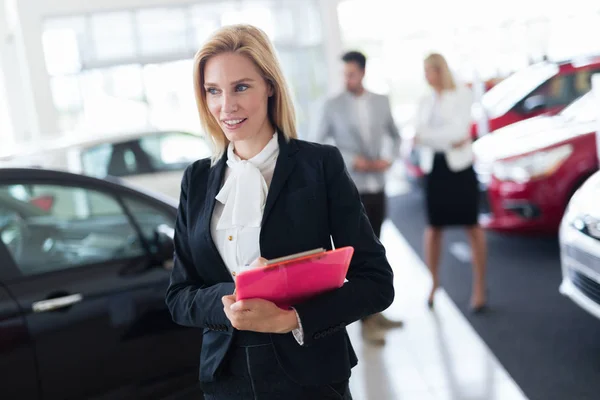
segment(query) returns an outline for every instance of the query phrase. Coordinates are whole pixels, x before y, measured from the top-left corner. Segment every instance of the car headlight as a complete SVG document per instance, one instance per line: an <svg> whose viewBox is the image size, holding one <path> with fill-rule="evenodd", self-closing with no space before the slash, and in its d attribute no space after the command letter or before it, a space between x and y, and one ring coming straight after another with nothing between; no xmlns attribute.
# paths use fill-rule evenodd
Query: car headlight
<svg viewBox="0 0 600 400"><path fill-rule="evenodd" d="M547 150L535 152L529 155L509 160L500 160L495 162L493 166L492 172L495 177L502 181L513 181L519 183L525 183L533 179L548 176L555 172L562 164L571 155L573 150L572 146L567 144Z"/></svg>
<svg viewBox="0 0 600 400"><path fill-rule="evenodd" d="M566 208L565 212L563 216L563 221L581 231L581 230L585 229L584 212L583 208L583 203L581 194L581 190L578 190L571 198Z"/></svg>
<svg viewBox="0 0 600 400"><path fill-rule="evenodd" d="M577 190L570 200L563 217L563 223L570 225L581 232L600 240L600 215L597 211L597 200L600 193L600 175L597 174L588 181L589 183Z"/></svg>

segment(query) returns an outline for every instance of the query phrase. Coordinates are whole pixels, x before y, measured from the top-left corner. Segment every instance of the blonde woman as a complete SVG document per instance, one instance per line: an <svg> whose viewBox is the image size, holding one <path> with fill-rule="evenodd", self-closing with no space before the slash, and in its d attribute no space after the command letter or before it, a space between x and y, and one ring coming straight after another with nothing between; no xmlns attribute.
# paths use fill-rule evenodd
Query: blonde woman
<svg viewBox="0 0 600 400"><path fill-rule="evenodd" d="M428 300L429 307L433 308L435 291L440 285L438 268L441 254L443 228L450 226L465 226L471 244L473 268L473 289L471 299L471 310L476 313L484 311L486 304L485 275L486 253L485 235L478 222L478 202L479 196L477 179L473 169L473 157L470 133L472 94L466 86L460 86L456 84L446 61L442 55L433 53L424 60L425 77L433 92L422 99L418 108L416 138L420 151L421 167L426 175L425 184L425 193L428 224L424 237L425 257L432 276L432 287Z"/></svg>
<svg viewBox="0 0 600 400"><path fill-rule="evenodd" d="M200 362L200 380L207 399L351 399L348 383L352 367L358 363L344 326L387 308L394 299L393 276L383 247L375 236L362 206L358 192L345 168L342 156L336 148L297 140L292 100L271 43L262 31L249 25L235 25L218 30L195 56L194 83L200 119L215 145L213 158L196 161L185 171L175 232L175 263L166 299L174 321L182 325L197 328L203 340ZM331 248L331 237L336 247L353 246L355 250L344 287L283 310L267 300L236 301L234 277L241 269L261 265L265 260L321 247Z"/></svg>

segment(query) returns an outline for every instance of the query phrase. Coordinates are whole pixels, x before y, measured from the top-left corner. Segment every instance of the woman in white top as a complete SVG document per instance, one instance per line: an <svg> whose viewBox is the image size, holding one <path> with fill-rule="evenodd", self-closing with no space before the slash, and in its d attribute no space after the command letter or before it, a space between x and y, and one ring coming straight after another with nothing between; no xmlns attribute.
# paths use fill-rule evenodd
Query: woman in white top
<svg viewBox="0 0 600 400"><path fill-rule="evenodd" d="M340 151L334 147L297 140L292 100L271 43L262 30L246 25L236 25L219 29L203 46L194 59L194 84L201 123L214 144L214 157L197 161L187 168L183 180L174 239L175 251L174 266L165 298L173 318L179 324L197 329L203 340L200 358L200 381L207 400L250 399L351 399L347 381L357 360L345 329L346 325L386 309L394 298L393 275L383 247L374 234L361 203L358 191L347 173ZM318 248L332 249L332 242L338 248L352 245L354 253L343 287L282 309L270 301L259 299L235 300L235 276L245 269L259 267L262 261Z"/></svg>
<svg viewBox="0 0 600 400"><path fill-rule="evenodd" d="M424 66L426 79L433 91L422 99L419 105L417 116L416 142L420 149L421 167L425 174L425 193L428 224L424 238L426 262L432 275L433 284L428 300L429 308L433 307L435 290L439 287L439 264L442 246L442 229L448 226L462 226L466 227L472 250L473 270L473 289L471 299L471 311L476 312L484 311L486 303L485 274L486 254L485 234L478 223L478 206L479 194L477 178L473 169L473 157L470 133L472 94L466 86L457 86L443 56L439 54L431 54L425 59Z"/></svg>

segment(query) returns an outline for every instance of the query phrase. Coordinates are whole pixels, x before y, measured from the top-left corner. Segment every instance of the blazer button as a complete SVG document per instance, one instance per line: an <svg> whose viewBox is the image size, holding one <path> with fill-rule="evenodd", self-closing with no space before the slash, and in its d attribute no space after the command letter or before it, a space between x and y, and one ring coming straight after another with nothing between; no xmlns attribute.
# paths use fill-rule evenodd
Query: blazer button
<svg viewBox="0 0 600 400"><path fill-rule="evenodd" d="M229 235L231 236L228 236L228 240L231 241L233 240L233 236Z"/></svg>
<svg viewBox="0 0 600 400"><path fill-rule="evenodd" d="M236 276L236 272L234 270L232 273L232 276L236 277L234 276Z"/></svg>

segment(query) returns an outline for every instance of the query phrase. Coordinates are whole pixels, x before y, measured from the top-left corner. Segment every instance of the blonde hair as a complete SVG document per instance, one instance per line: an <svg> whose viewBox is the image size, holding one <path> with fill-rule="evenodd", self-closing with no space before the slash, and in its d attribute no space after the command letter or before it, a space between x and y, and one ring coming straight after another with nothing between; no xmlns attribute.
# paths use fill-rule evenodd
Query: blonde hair
<svg viewBox="0 0 600 400"><path fill-rule="evenodd" d="M426 57L424 61L426 65L431 66L438 70L441 80L442 90L446 90L450 91L456 89L456 84L452 74L445 58L441 54L437 53L432 53Z"/></svg>
<svg viewBox="0 0 600 400"><path fill-rule="evenodd" d="M223 27L216 31L205 43L194 57L193 76L195 94L199 115L203 129L210 137L214 146L212 158L213 165L223 155L229 143L217 120L213 117L208 108L204 83L204 69L208 60L213 57L220 54L230 52L246 56L256 65L267 84L273 88L273 94L268 101L268 118L276 130L284 135L286 139L297 138L295 112L292 100L278 60L273 47L268 37L262 30L250 25L239 24Z"/></svg>

